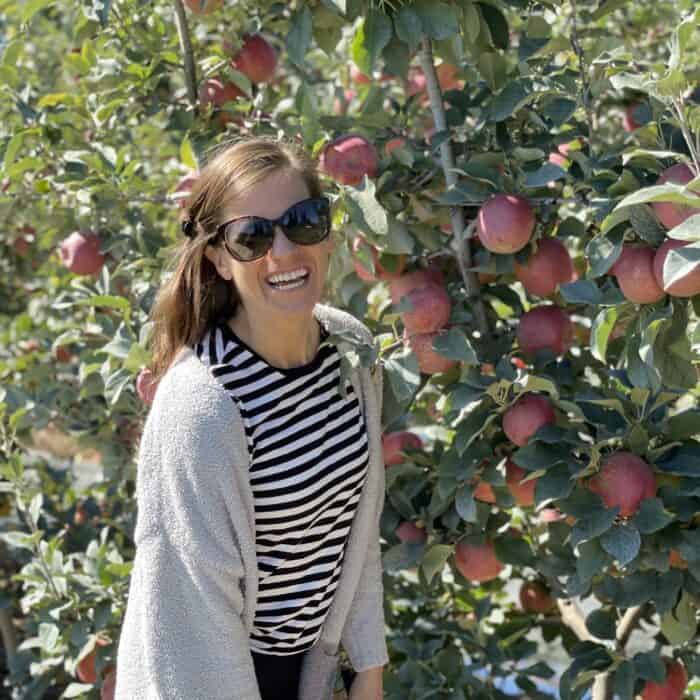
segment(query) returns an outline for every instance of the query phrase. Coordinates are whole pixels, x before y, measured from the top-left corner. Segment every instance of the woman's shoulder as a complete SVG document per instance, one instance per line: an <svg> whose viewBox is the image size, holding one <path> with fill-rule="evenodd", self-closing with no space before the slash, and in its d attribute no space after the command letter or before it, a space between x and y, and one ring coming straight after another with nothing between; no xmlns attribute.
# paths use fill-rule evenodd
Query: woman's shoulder
<svg viewBox="0 0 700 700"><path fill-rule="evenodd" d="M199 417L214 421L218 418L225 421L230 421L232 408L230 399L223 388L211 374L208 367L204 365L192 348L184 345L180 350L159 382L151 409L151 413L161 420L170 416L175 425L190 418Z"/></svg>

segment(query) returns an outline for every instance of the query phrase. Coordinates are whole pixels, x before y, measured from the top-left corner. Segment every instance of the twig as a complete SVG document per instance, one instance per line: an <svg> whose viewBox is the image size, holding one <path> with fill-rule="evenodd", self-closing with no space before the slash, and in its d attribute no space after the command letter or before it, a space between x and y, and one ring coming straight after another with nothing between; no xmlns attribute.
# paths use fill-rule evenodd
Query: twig
<svg viewBox="0 0 700 700"><path fill-rule="evenodd" d="M195 65L186 16L182 0L173 0L176 16L176 24L180 45L184 60L185 70L185 80L187 88L188 98L193 109L196 110L198 102L197 95L197 87L196 70Z"/></svg>
<svg viewBox="0 0 700 700"><path fill-rule="evenodd" d="M683 110L682 102L676 99L672 99L672 105L676 112L676 113L684 139L689 149L694 166L694 175L697 177L700 173L700 156L695 148L695 144L689 130Z"/></svg>
<svg viewBox="0 0 700 700"><path fill-rule="evenodd" d="M5 650L6 659L8 668L13 671L15 666L17 649L17 638L15 629L12 621L11 608L2 608L0 611L0 639Z"/></svg>
<svg viewBox="0 0 700 700"><path fill-rule="evenodd" d="M576 0L571 0L572 12L571 20L572 24L571 41L572 47L578 59L581 76L581 98L583 106L587 116L589 148L593 155L593 134L597 129L597 121L595 112L592 110L590 102L590 84L588 78L587 69L583 49L579 40L577 17L577 9Z"/></svg>
<svg viewBox="0 0 700 700"><path fill-rule="evenodd" d="M483 337L488 336L489 330L484 303L480 295L480 287L477 274L468 270L472 265L470 244L465 235L464 211L462 207L453 207L450 213L454 238L453 242L458 264L468 298L472 305L477 327ZM424 75L436 132L444 131L447 127L442 95L433 61L431 39L423 34L422 46L419 56ZM440 145L441 162L447 188L457 184L457 176L454 171L455 165L451 139L446 139Z"/></svg>
<svg viewBox="0 0 700 700"><path fill-rule="evenodd" d="M616 635L617 643L618 650L624 650L634 629L644 614L646 606L642 605L627 609L618 626Z"/></svg>

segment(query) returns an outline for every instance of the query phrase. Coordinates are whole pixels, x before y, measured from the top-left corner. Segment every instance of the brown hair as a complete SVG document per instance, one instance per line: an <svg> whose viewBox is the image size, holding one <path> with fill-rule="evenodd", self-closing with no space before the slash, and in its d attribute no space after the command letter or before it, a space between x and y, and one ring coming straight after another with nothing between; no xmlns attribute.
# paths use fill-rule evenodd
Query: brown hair
<svg viewBox="0 0 700 700"><path fill-rule="evenodd" d="M321 197L322 189L315 163L297 144L263 137L228 140L211 150L211 158L201 170L186 202L185 216L193 222L195 234L192 238L185 237L173 256L166 281L161 284L150 312L153 333L150 338L152 382L160 381L181 348L198 342L210 323L228 318L234 313L238 300L232 281L221 278L212 262L203 254L208 244L217 245L217 231L225 205L246 193L273 173L290 169L298 172L305 182L311 197Z"/></svg>

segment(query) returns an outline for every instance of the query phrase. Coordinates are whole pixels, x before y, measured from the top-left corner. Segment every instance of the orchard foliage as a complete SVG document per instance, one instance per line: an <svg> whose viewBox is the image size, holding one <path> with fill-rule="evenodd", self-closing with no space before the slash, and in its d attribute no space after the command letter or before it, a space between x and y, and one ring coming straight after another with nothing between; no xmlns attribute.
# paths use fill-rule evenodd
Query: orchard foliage
<svg viewBox="0 0 700 700"><path fill-rule="evenodd" d="M387 498L382 520L389 664L384 675L386 698L506 698L502 680L513 678L522 698L547 698L543 684L557 683L561 698L680 698L699 689L698 621L700 598L700 414L697 406L700 291L700 13L691 2L472 0L315 0L291 3L207 0L89 0L0 3L0 217L0 301L3 323L0 329L0 633L9 664L4 687L11 698L109 697L134 548L136 455L140 430L157 387L150 379L148 312L168 259L181 241L179 215L209 147L234 135L265 134L299 139L318 159L331 197L337 244L331 267L331 302L364 320L377 337L377 347L357 346L346 363L383 362ZM31 449L41 428L61 433L100 456L102 478L86 487ZM554 667L550 650L558 650L564 668Z"/></svg>

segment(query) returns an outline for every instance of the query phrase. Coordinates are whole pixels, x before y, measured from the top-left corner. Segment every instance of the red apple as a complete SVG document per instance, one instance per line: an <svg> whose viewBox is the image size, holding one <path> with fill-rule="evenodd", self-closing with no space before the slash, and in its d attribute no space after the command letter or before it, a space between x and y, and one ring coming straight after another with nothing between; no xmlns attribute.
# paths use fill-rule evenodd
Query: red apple
<svg viewBox="0 0 700 700"><path fill-rule="evenodd" d="M185 0L187 5L194 14L202 14L204 15L209 14L220 8L223 4L223 0Z"/></svg>
<svg viewBox="0 0 700 700"><path fill-rule="evenodd" d="M428 333L444 327L449 321L451 309L450 297L444 287L432 284L411 291L406 295L412 306L413 311L406 311L401 314L405 328L411 333Z"/></svg>
<svg viewBox="0 0 700 700"><path fill-rule="evenodd" d="M527 612L544 614L550 611L554 606L554 600L548 587L543 583L539 581L526 581L521 587L519 593L519 598L522 609Z"/></svg>
<svg viewBox="0 0 700 700"><path fill-rule="evenodd" d="M635 245L625 244L619 258L611 268L610 273L616 276L618 283L623 294L628 300L638 304L654 303L665 297L665 292L658 284L654 274L654 260L655 250L646 244Z"/></svg>
<svg viewBox="0 0 700 700"><path fill-rule="evenodd" d="M179 181L174 191L174 197L178 200L178 209L185 209L187 205L187 201L192 189L198 178L198 171L191 171L182 177Z"/></svg>
<svg viewBox="0 0 700 700"><path fill-rule="evenodd" d="M250 35L246 34L243 38L243 45L232 61L232 67L247 76L251 83L262 83L269 82L274 76L277 65L277 53L271 44L260 34ZM229 54L231 45L229 42L224 42L224 50Z"/></svg>
<svg viewBox="0 0 700 700"><path fill-rule="evenodd" d="M391 154L392 151L405 145L406 145L407 141L404 137L394 137L386 142L384 149L387 156Z"/></svg>
<svg viewBox="0 0 700 700"><path fill-rule="evenodd" d="M76 231L71 234L59 244L59 254L62 265L75 274L97 276L103 267L105 260L105 255L100 252L101 241L98 235L90 231Z"/></svg>
<svg viewBox="0 0 700 700"><path fill-rule="evenodd" d="M589 490L600 495L607 508L620 506L620 517L630 517L637 512L643 500L654 497L656 493L656 482L652 468L643 460L635 454L623 450L615 453L605 461L599 472L588 481Z"/></svg>
<svg viewBox="0 0 700 700"><path fill-rule="evenodd" d="M116 668L111 668L104 678L102 687L100 700L114 700L116 688Z"/></svg>
<svg viewBox="0 0 700 700"><path fill-rule="evenodd" d="M136 386L137 393L143 402L150 405L154 400L157 388L159 382L154 382L151 370L147 368L143 368L139 373L137 377Z"/></svg>
<svg viewBox="0 0 700 700"><path fill-rule="evenodd" d="M535 216L531 205L523 198L517 195L497 194L483 204L478 215L477 234L482 244L491 252L504 254L516 252L524 247L530 239L535 227Z"/></svg>
<svg viewBox="0 0 700 700"><path fill-rule="evenodd" d="M484 502L492 504L496 502L496 497L492 487L489 483L479 479L476 484L473 494L474 499Z"/></svg>
<svg viewBox="0 0 700 700"><path fill-rule="evenodd" d="M530 256L524 265L515 262L515 273L517 278L523 285L528 293L543 297L553 294L560 284L565 284L572 281L574 272L573 264L567 249L560 240L552 238L546 238L539 241L537 251Z"/></svg>
<svg viewBox="0 0 700 700"><path fill-rule="evenodd" d="M96 665L96 651L92 650L77 664L76 671L76 675L81 682L88 684L95 684L97 680ZM107 640L97 636L96 641L96 646L102 647L109 646L110 642Z"/></svg>
<svg viewBox="0 0 700 700"><path fill-rule="evenodd" d="M655 280L658 286L674 297L692 297L700 292L700 264L682 278L673 283L669 287L664 287L663 282L663 267L669 251L686 246L689 242L673 239L667 239L657 250L654 256L653 263L653 272Z"/></svg>
<svg viewBox="0 0 700 700"><path fill-rule="evenodd" d="M480 582L484 582L496 578L503 569L503 565L496 557L492 540L487 540L480 545L463 542L456 544L455 559L456 566L465 579Z"/></svg>
<svg viewBox="0 0 700 700"><path fill-rule="evenodd" d="M372 78L361 72L359 68L353 63L351 63L349 71L350 75L350 79L357 85L368 85L372 83Z"/></svg>
<svg viewBox="0 0 700 700"><path fill-rule="evenodd" d="M352 256L354 268L357 275L365 282L375 282L381 280L389 280L398 279L401 275L403 271L405 263L405 255L402 254L398 256L398 261L397 270L394 272L388 270L381 265L379 261L379 252L377 248L369 242L360 234L354 238L352 245ZM376 275L371 273L362 263L357 254L360 248L366 248L370 251L373 261Z"/></svg>
<svg viewBox="0 0 700 700"><path fill-rule="evenodd" d="M567 169L569 165L569 160L565 156L560 153L556 152L549 153L548 160L549 162L558 166L563 169Z"/></svg>
<svg viewBox="0 0 700 700"><path fill-rule="evenodd" d="M217 108L221 107L226 103L245 96L243 92L233 83L217 78L210 78L200 83L199 98L201 106L204 109L211 105Z"/></svg>
<svg viewBox="0 0 700 700"><path fill-rule="evenodd" d="M637 108L643 105L643 102L638 101L628 105L625 110L625 113L623 117L623 127L624 131L630 133L644 125L636 120L636 114Z"/></svg>
<svg viewBox="0 0 700 700"><path fill-rule="evenodd" d="M404 462L406 458L403 452L404 449L422 449L422 441L419 436L408 431L397 431L395 432L387 433L382 436L383 457L385 466L395 465Z"/></svg>
<svg viewBox="0 0 700 700"><path fill-rule="evenodd" d="M335 181L341 184L355 186L361 183L365 175L371 178L376 177L378 170L378 157L375 147L362 136L354 135L344 135L326 144L321 153L318 167Z"/></svg>
<svg viewBox="0 0 700 700"><path fill-rule="evenodd" d="M426 89L427 82L423 70L412 65L409 69L406 86L406 96L409 97L424 92Z"/></svg>
<svg viewBox="0 0 700 700"><path fill-rule="evenodd" d="M435 68L441 90L444 92L448 90L456 89L460 89L463 83L455 77L458 71L457 66L444 62Z"/></svg>
<svg viewBox="0 0 700 700"><path fill-rule="evenodd" d="M660 222L669 230L677 226L691 216L700 213L700 208L696 208L680 204L669 202L658 201L652 202L652 206ZM657 186L668 182L672 183L685 185L695 178L695 174L687 164L679 163L664 170L657 181Z"/></svg>
<svg viewBox="0 0 700 700"><path fill-rule="evenodd" d="M678 549L671 549L669 556L669 566L673 568L683 569L687 569L688 565L680 553Z"/></svg>
<svg viewBox="0 0 700 700"><path fill-rule="evenodd" d="M537 479L523 480L530 472L520 467L509 459L506 462L506 484L516 503L520 506L528 507L534 505L535 499L535 490Z"/></svg>
<svg viewBox="0 0 700 700"><path fill-rule="evenodd" d="M66 346L57 346L54 352L54 356L58 362L67 363L71 361L73 354Z"/></svg>
<svg viewBox="0 0 700 700"><path fill-rule="evenodd" d="M403 521L395 531L396 536L404 543L421 543L427 541L427 534L424 528L418 527L415 523L408 521Z"/></svg>
<svg viewBox="0 0 700 700"><path fill-rule="evenodd" d="M445 287L445 282L444 277L440 269L437 265L433 264L426 268L419 268L403 274L397 279L390 282L390 291L392 302L396 306L404 296L408 295L411 291L434 285Z"/></svg>
<svg viewBox="0 0 700 700"><path fill-rule="evenodd" d="M433 340L445 331L437 331L426 333L419 333L411 334L404 328L403 340L404 345L410 347L416 357L421 372L429 375L447 372L457 365L457 361L448 358L434 350L432 346Z"/></svg>
<svg viewBox="0 0 700 700"><path fill-rule="evenodd" d="M333 102L334 112L338 115L342 115L346 114L349 104L358 96L355 90L349 88L343 89L344 103L337 97L335 97Z"/></svg>
<svg viewBox="0 0 700 700"><path fill-rule="evenodd" d="M688 677L687 672L683 664L678 660L664 657L664 662L666 670L666 677L663 682L659 683L649 680L647 680L642 690L641 696L641 700L682 700L688 683Z"/></svg>
<svg viewBox="0 0 700 700"><path fill-rule="evenodd" d="M520 447L526 445L530 439L542 426L556 423L556 414L550 401L544 396L531 393L526 393L519 398L505 411L502 421L503 429L509 440Z"/></svg>
<svg viewBox="0 0 700 700"><path fill-rule="evenodd" d="M567 313L559 307L550 305L536 307L525 313L520 319L517 330L517 337L521 348L526 355L534 355L537 351L545 349L551 350L557 355L564 355L571 346L573 338L573 329L571 321Z"/></svg>

